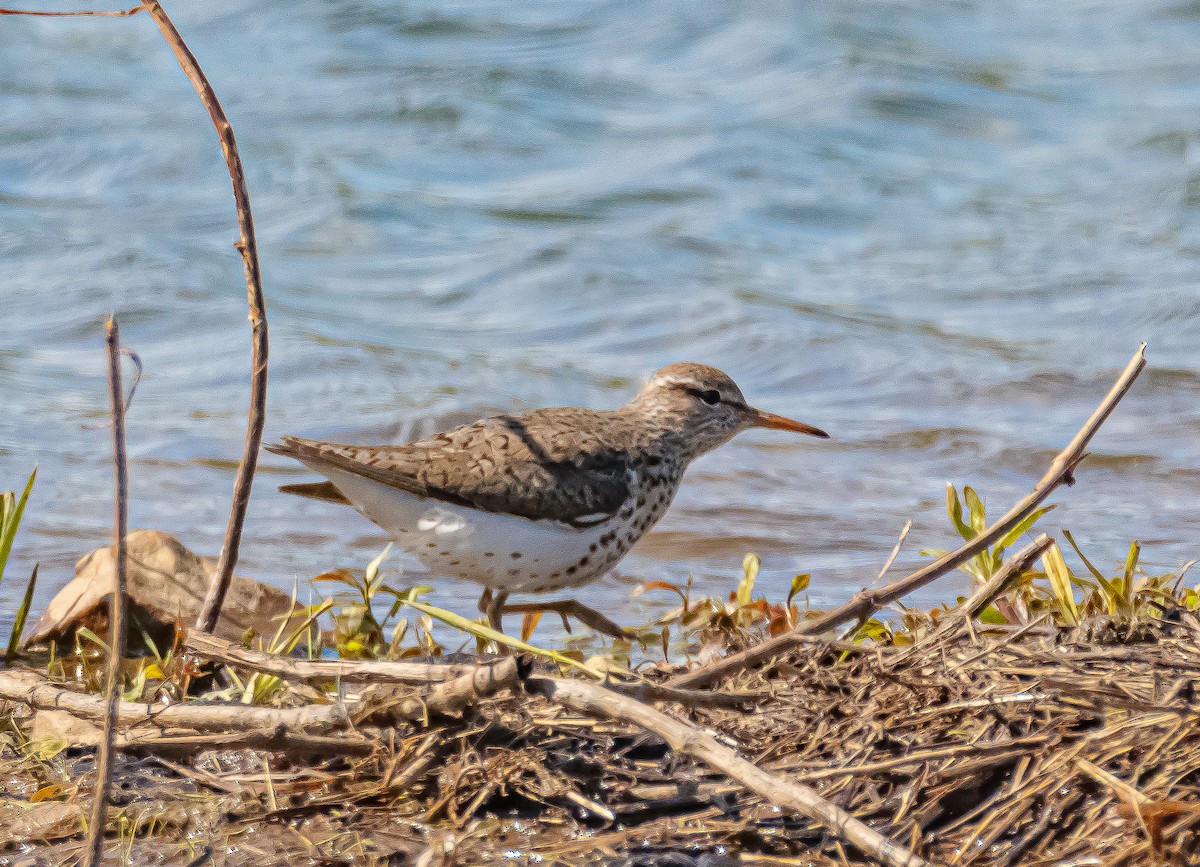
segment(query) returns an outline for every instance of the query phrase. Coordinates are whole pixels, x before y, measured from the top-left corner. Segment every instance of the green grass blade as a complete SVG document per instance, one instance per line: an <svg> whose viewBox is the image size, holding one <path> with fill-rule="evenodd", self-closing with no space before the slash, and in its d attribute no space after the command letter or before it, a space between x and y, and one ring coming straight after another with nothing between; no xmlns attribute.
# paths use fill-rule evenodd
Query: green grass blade
<svg viewBox="0 0 1200 867"><path fill-rule="evenodd" d="M1044 515L1056 507L1054 504L1037 509L1012 528L995 546L999 549L1008 549Z"/></svg>
<svg viewBox="0 0 1200 867"><path fill-rule="evenodd" d="M972 540L977 534L969 525L964 522L962 506L957 491L952 484L947 483L947 512L952 523L961 536L967 541Z"/></svg>
<svg viewBox="0 0 1200 867"><path fill-rule="evenodd" d="M761 568L761 561L757 554L747 553L743 559L743 579L739 582L737 590L736 601L739 608L751 605L754 585Z"/></svg>
<svg viewBox="0 0 1200 867"><path fill-rule="evenodd" d="M1104 600L1108 615L1116 615L1121 609L1122 603L1122 593L1113 582L1107 579L1082 552L1069 530L1063 529L1063 534L1101 589L1101 594Z"/></svg>
<svg viewBox="0 0 1200 867"><path fill-rule="evenodd" d="M77 639L85 639L100 647L107 653L111 653L110 645L98 636L88 627L81 626L76 629Z"/></svg>
<svg viewBox="0 0 1200 867"><path fill-rule="evenodd" d="M1133 588L1135 573L1140 556L1141 543L1134 539L1131 544L1123 572L1124 583L1122 587L1123 603L1128 607L1132 608Z"/></svg>
<svg viewBox="0 0 1200 867"><path fill-rule="evenodd" d="M1063 529L1062 533L1093 577L1102 584L1111 586L1105 577L1083 553L1069 530Z"/></svg>
<svg viewBox="0 0 1200 867"><path fill-rule="evenodd" d="M1051 589L1051 595L1058 605L1058 612L1066 626L1079 626L1079 613L1074 597L1070 571L1063 558L1061 550L1057 544L1053 544L1043 555L1042 560Z"/></svg>
<svg viewBox="0 0 1200 867"><path fill-rule="evenodd" d="M20 606L17 612L10 636L5 655L5 663L10 662L16 655L31 606L37 579L39 564L35 564Z"/></svg>
<svg viewBox="0 0 1200 867"><path fill-rule="evenodd" d="M6 508L0 528L0 579L2 579L7 560L28 499L37 475L36 465L29 477L21 496L11 510ZM12 501L6 497L6 504Z"/></svg>
<svg viewBox="0 0 1200 867"><path fill-rule="evenodd" d="M963 493L968 509L970 525L976 536L986 528L986 514L984 505L977 493L970 485L964 485Z"/></svg>

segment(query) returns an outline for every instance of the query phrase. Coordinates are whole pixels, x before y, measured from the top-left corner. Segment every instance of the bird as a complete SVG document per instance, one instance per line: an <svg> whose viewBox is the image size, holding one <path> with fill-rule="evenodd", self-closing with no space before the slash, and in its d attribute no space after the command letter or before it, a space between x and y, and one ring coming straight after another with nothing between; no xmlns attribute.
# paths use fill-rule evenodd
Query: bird
<svg viewBox="0 0 1200 867"><path fill-rule="evenodd" d="M478 607L494 630L502 630L502 614L539 606L505 606L511 593L541 594L583 587L610 571L669 508L690 462L750 428L766 428L828 438L822 429L750 406L736 383L722 371L704 364L683 361L657 370L626 405L612 411L560 406L486 418L404 445L355 445L284 436L267 450L295 459L328 480L281 486L283 492L350 506L387 532L401 548L416 556L433 572L483 585ZM573 614L585 609L611 630L612 622L573 599L568 601ZM542 609L563 611L546 602Z"/></svg>

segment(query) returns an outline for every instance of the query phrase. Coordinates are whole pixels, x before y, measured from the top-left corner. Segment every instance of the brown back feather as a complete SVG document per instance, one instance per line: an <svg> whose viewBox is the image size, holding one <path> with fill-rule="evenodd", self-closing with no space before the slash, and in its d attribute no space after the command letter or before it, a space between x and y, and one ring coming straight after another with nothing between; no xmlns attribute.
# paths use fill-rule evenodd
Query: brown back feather
<svg viewBox="0 0 1200 867"><path fill-rule="evenodd" d="M572 408L536 411L516 416L501 416L476 422L408 445L358 446L284 437L281 443L267 450L296 458L319 472L323 466L346 471L414 494L487 511L580 524L598 523L621 508L629 493L628 474L634 458L616 442L629 443L628 421L619 414Z"/></svg>

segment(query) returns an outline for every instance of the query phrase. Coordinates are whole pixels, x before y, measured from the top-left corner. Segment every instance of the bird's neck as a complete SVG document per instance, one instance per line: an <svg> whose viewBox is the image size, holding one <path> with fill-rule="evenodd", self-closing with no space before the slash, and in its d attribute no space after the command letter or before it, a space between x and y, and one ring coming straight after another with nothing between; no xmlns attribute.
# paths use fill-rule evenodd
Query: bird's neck
<svg viewBox="0 0 1200 867"><path fill-rule="evenodd" d="M647 402L639 404L636 400L615 411L628 426L638 449L649 454L657 455L666 460L681 463L680 470L706 450L695 448L699 443L689 422L689 415L686 411L659 403Z"/></svg>

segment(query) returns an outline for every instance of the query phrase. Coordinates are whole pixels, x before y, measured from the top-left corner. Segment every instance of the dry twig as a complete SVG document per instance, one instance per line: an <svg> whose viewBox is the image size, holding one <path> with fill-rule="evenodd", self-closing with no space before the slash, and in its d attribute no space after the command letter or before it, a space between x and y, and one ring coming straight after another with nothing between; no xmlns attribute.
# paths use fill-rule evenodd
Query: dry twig
<svg viewBox="0 0 1200 867"><path fill-rule="evenodd" d="M413 685L425 685L457 678L474 671L484 671L503 664L504 660L482 660L476 665L375 660L303 660L242 647L207 633L189 632L184 641L185 648L203 657L248 670L272 675L291 681L361 683L399 683ZM641 701L666 701L694 707L741 707L768 697L767 691L732 693L678 689L651 683L608 683L608 688Z"/></svg>
<svg viewBox="0 0 1200 867"><path fill-rule="evenodd" d="M877 590L862 590L841 606L812 619L804 620L792 631L767 640L746 650L674 678L668 682L669 686L694 688L710 684L743 669L761 664L803 643L805 635L820 634L851 622L865 620L881 607L927 584L963 564L996 542L1032 512L1061 485L1074 483L1074 471L1087 456L1086 447L1132 385L1146 364L1144 343L1134 355L1104 399L1071 441L1055 458L1032 492L1016 504L1002 517L968 543L908 576Z"/></svg>
<svg viewBox="0 0 1200 867"><path fill-rule="evenodd" d="M142 4L125 10L86 10L64 11L49 11L10 9L4 8L0 10L0 15L17 15L35 17L129 17L148 8Z"/></svg>
<svg viewBox="0 0 1200 867"><path fill-rule="evenodd" d="M525 663L518 657L502 659L493 666L480 666L434 687L428 694L383 698L377 694L355 702L282 708L216 703L155 704L120 701L116 703L116 720L120 726L201 731L266 733L273 737L279 728L311 735L324 735L343 730L354 721L365 717L382 722L401 719L424 723L430 715L458 716L472 701L518 684ZM40 710L61 710L84 719L104 721L106 705L99 698L63 688L31 670L0 670L0 699L19 702Z"/></svg>
<svg viewBox="0 0 1200 867"><path fill-rule="evenodd" d="M126 17L145 10L155 21L208 112L219 137L232 185L240 234L235 246L242 256L246 280L252 336L251 392L245 448L236 476L230 516L216 571L195 626L209 632L214 629L238 560L242 534L265 423L269 344L265 304L253 217L245 175L233 130L215 93L197 60L158 0L148 0L143 4L124 10L91 10L56 12L9 9L0 9L0 15L17 15L59 17L93 16Z"/></svg>
<svg viewBox="0 0 1200 867"><path fill-rule="evenodd" d="M198 62L158 0L149 0L143 5L155 21L208 112L220 139L232 185L240 233L236 246L242 256L247 287L252 337L251 397L245 448L236 476L230 517L215 575L195 625L209 633L215 628L238 558L244 521L248 505L265 423L268 353L268 329L254 224L246 181L233 130L215 93Z"/></svg>
<svg viewBox="0 0 1200 867"><path fill-rule="evenodd" d="M106 677L102 736L99 745L92 813L88 829L87 863L95 867L101 863L108 802L112 778L114 733L121 693L121 668L125 647L125 608L127 560L126 544L127 524L127 474L125 436L125 406L121 381L119 328L115 319L111 318L107 322L106 337L109 390L113 428L112 435L114 450L114 526L116 563L114 586L109 608L109 647Z"/></svg>
<svg viewBox="0 0 1200 867"><path fill-rule="evenodd" d="M247 670L269 674L291 681L315 682L380 683L427 685L453 679L482 667L494 666L501 661L482 660L476 665L377 660L307 660L248 649L205 632L189 631L184 640L184 648L203 657Z"/></svg>

